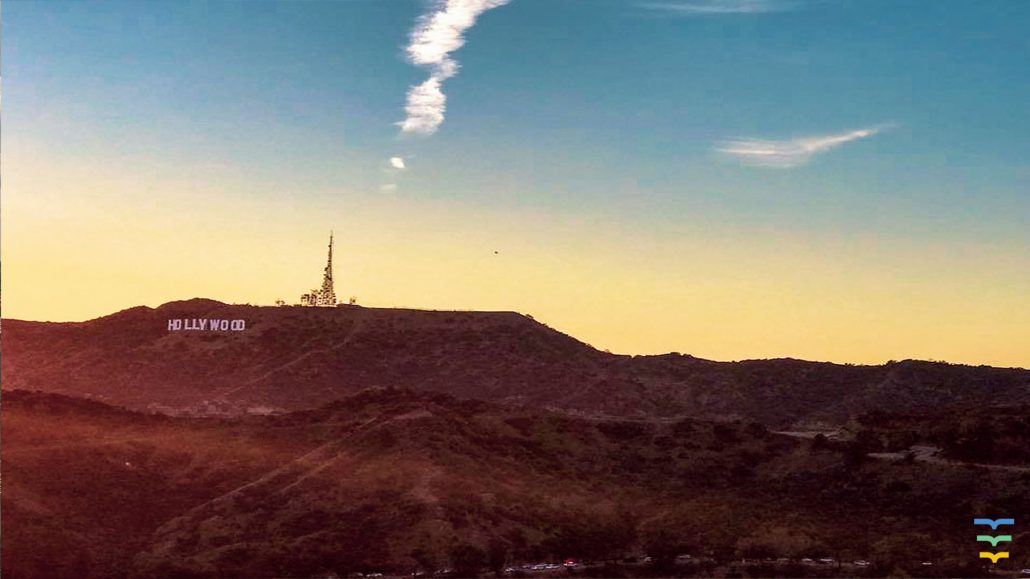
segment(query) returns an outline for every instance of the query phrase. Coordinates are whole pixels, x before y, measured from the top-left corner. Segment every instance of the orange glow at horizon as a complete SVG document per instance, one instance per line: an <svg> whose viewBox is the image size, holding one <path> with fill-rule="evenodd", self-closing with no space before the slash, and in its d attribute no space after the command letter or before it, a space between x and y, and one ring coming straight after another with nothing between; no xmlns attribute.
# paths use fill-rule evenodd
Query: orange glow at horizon
<svg viewBox="0 0 1030 579"><path fill-rule="evenodd" d="M717 226L675 232L643 231L632 224L613 224L588 215L549 214L345 191L303 203L280 191L253 191L253 184L227 179L195 182L188 175L174 179L139 168L114 177L111 171L64 165L59 172L41 161L4 159L3 318L62 321L85 320L135 306L199 297L238 303L272 304L279 297L290 303L320 283L328 231L336 230L336 290L341 302L355 295L360 305L465 310L516 310L602 349L635 355L676 351L717 360L780 357L863 363L909 358L946 360L950 362L1030 367L1030 288L1025 257L1000 251L947 251L901 240L805 239L786 233L744 231Z"/></svg>

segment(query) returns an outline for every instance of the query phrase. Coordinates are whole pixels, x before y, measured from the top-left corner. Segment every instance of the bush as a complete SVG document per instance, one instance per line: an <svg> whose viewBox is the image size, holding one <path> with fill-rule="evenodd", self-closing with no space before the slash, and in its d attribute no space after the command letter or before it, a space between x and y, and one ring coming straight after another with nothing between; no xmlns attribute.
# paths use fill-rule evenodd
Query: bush
<svg viewBox="0 0 1030 579"><path fill-rule="evenodd" d="M473 577L486 565L487 559L487 554L480 548L474 545L467 543L462 543L452 548L450 555L451 561L456 574L461 577Z"/></svg>

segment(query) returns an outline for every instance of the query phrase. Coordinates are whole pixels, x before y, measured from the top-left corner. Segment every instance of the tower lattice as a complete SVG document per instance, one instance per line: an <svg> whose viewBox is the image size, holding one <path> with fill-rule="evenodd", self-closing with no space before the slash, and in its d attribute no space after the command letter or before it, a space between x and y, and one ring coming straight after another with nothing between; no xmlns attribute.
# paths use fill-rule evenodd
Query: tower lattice
<svg viewBox="0 0 1030 579"><path fill-rule="evenodd" d="M320 289L311 291L311 292L302 296L301 301L303 305L310 306L331 307L337 305L337 301L334 289L333 272L333 232L331 232L328 248L328 255L327 264L324 270L323 282Z"/></svg>

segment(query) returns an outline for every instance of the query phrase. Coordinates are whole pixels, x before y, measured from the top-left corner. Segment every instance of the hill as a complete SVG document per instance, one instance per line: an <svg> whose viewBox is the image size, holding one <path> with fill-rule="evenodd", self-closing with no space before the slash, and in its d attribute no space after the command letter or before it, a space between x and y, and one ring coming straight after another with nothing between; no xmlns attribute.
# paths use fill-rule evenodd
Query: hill
<svg viewBox="0 0 1030 579"><path fill-rule="evenodd" d="M1030 477L1022 473L911 462L871 461L839 441L826 447L769 432L759 424L682 420L663 424L593 420L393 389L364 391L318 409L281 415L219 419L145 415L59 395L13 391L3 395L3 577L305 577L375 571L399 574L450 567L465 575L507 565L572 557L587 561L652 556L643 574L713 575L729 573L747 557L749 575L882 575L892 570L927 575L921 561L934 561L933 576L970 576L984 573L971 559L970 517L993 513L1025 513L1030 507ZM629 567L587 568L578 574L640 574ZM832 566L805 567L801 557L834 559ZM873 560L872 568L854 567L857 559ZM677 566L674 555L692 554Z"/></svg>
<svg viewBox="0 0 1030 579"><path fill-rule="evenodd" d="M718 363L683 355L627 356L602 352L518 313L507 312L449 312L366 308L348 305L335 308L266 307L229 305L210 300L171 302L155 309L138 307L83 323L58 323L3 320L3 388L36 389L96 399L135 409L204 415L262 413L313 408L369 387L387 386L450 394L456 397L558 410L578 415L669 419L688 416L717 419L748 419L779 427L797 424L841 423L853 415L883 407L922 413L996 403L1030 403L1030 371L907 361L878 366L853 366L785 359ZM245 320L244 331L169 331L168 320Z"/></svg>

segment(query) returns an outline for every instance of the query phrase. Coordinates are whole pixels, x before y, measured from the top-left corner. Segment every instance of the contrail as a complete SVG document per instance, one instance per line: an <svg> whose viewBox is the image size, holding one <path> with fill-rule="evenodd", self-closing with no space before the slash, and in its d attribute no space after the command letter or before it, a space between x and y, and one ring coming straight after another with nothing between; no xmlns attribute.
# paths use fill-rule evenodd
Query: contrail
<svg viewBox="0 0 1030 579"><path fill-rule="evenodd" d="M814 156L832 150L850 142L871 137L888 128L892 128L894 124L886 124L837 134L782 140L768 140L752 138L731 140L720 143L716 150L721 153L735 157L744 163L759 166L781 168L791 168L806 164Z"/></svg>
<svg viewBox="0 0 1030 579"><path fill-rule="evenodd" d="M664 12L670 15L679 16L745 14L757 14L790 10L796 7L796 3L780 0L668 0L637 3L639 7L658 12Z"/></svg>
<svg viewBox="0 0 1030 579"><path fill-rule="evenodd" d="M444 120L446 97L442 89L443 82L457 74L460 65L449 55L465 45L464 33L475 24L477 18L486 11L507 4L512 0L435 0L432 10L420 17L410 36L410 42L406 49L409 60L414 65L428 68L431 74L426 81L409 89L405 108L406 118L398 124L403 134L430 135L435 133Z"/></svg>

